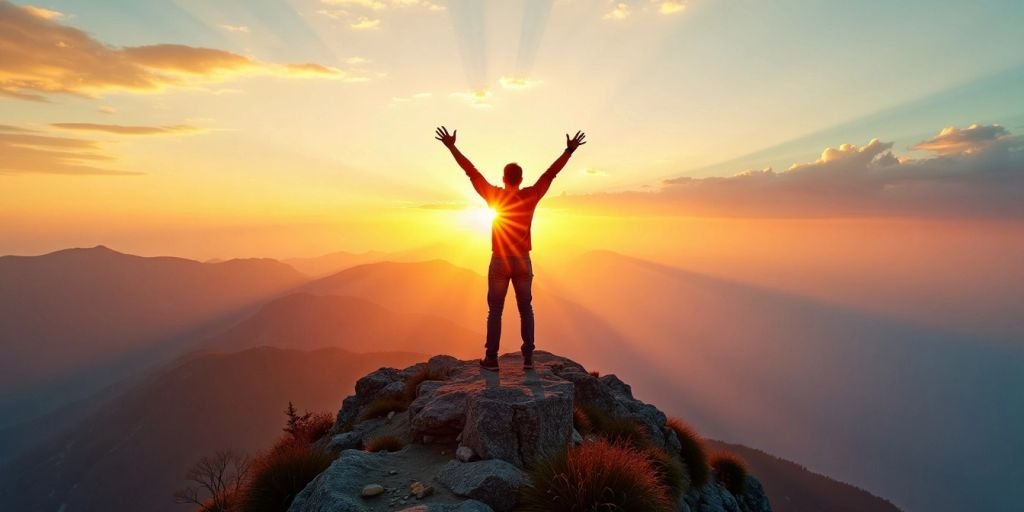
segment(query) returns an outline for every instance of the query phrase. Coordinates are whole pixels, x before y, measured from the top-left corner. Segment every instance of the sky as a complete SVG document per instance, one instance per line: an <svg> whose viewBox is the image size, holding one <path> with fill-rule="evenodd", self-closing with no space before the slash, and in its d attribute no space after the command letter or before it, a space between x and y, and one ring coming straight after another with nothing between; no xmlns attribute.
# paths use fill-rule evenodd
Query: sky
<svg viewBox="0 0 1024 512"><path fill-rule="evenodd" d="M0 217L0 253L33 254L71 246L104 243L142 254L176 254L200 258L243 256L307 256L334 250L397 249L485 232L479 200L433 133L436 124L458 130L458 145L494 183L506 162L520 162L529 183L563 150L565 132L587 131L589 143L576 154L550 191L549 226L571 224L571 215L635 215L763 218L892 216L1017 221L1022 217L1021 136L1024 131L1024 5L1019 2L821 2L786 0L604 1L236 0L0 2Z"/></svg>

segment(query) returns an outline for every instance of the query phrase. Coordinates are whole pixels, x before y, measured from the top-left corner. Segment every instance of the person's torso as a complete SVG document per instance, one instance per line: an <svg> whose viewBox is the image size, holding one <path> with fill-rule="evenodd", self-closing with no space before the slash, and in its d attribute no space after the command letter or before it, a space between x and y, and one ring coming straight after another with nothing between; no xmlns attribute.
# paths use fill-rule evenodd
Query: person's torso
<svg viewBox="0 0 1024 512"><path fill-rule="evenodd" d="M502 188L489 204L497 214L492 224L492 251L497 254L509 255L526 254L532 249L531 236L531 227L533 217L539 198L532 186L524 189L511 190Z"/></svg>

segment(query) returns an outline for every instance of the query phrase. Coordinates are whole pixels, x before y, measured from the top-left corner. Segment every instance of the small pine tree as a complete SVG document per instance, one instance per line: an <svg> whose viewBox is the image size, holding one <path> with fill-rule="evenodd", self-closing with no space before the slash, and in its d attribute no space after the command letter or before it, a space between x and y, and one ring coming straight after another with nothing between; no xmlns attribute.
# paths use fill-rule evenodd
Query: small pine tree
<svg viewBox="0 0 1024 512"><path fill-rule="evenodd" d="M294 439L298 439L308 423L312 415L313 414L307 411L301 415L298 414L296 409L291 401L289 401L285 413L288 418L286 425L283 429L286 432Z"/></svg>

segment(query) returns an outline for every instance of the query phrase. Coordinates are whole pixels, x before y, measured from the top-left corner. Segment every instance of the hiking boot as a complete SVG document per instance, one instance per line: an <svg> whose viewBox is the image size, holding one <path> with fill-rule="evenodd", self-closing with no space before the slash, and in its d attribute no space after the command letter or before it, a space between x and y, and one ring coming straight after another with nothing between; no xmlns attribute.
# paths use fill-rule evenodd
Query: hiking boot
<svg viewBox="0 0 1024 512"><path fill-rule="evenodd" d="M499 367L498 362L496 357L486 357L479 360L480 366L485 369L491 371L498 371Z"/></svg>
<svg viewBox="0 0 1024 512"><path fill-rule="evenodd" d="M533 354L523 354L523 369L534 369L533 358Z"/></svg>

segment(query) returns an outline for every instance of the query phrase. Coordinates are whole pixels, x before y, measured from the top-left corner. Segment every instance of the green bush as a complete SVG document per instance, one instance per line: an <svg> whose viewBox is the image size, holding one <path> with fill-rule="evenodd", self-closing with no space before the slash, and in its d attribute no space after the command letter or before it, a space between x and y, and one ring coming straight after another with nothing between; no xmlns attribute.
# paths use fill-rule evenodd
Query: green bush
<svg viewBox="0 0 1024 512"><path fill-rule="evenodd" d="M573 447L534 469L530 474L532 485L524 489L522 497L525 511L537 512L644 511L651 512L667 512L674 509L668 490L659 479L656 469L648 455L631 447L611 443L606 440L598 440Z"/></svg>
<svg viewBox="0 0 1024 512"><path fill-rule="evenodd" d="M402 399L398 398L379 398L366 405L360 413L360 420L364 420L383 417L388 415L391 411L398 412L406 411L408 403Z"/></svg>
<svg viewBox="0 0 1024 512"><path fill-rule="evenodd" d="M746 483L746 479L748 472L745 463L736 455L729 453L722 453L716 455L712 458L711 463L717 481L731 493L735 496L742 495L745 491Z"/></svg>
<svg viewBox="0 0 1024 512"><path fill-rule="evenodd" d="M675 432L681 445L680 456L687 470L693 488L700 489L708 483L710 475L707 453L703 439L687 424L676 418L670 418L665 425Z"/></svg>
<svg viewBox="0 0 1024 512"><path fill-rule="evenodd" d="M403 442L399 437L390 435L382 435L374 438L365 443L365 450L369 452L377 452L382 451L393 452L401 450L404 446Z"/></svg>
<svg viewBox="0 0 1024 512"><path fill-rule="evenodd" d="M329 450L297 440L284 438L275 447L258 459L254 465L252 477L246 490L241 512L286 512L295 496L311 481L331 464L336 457Z"/></svg>

